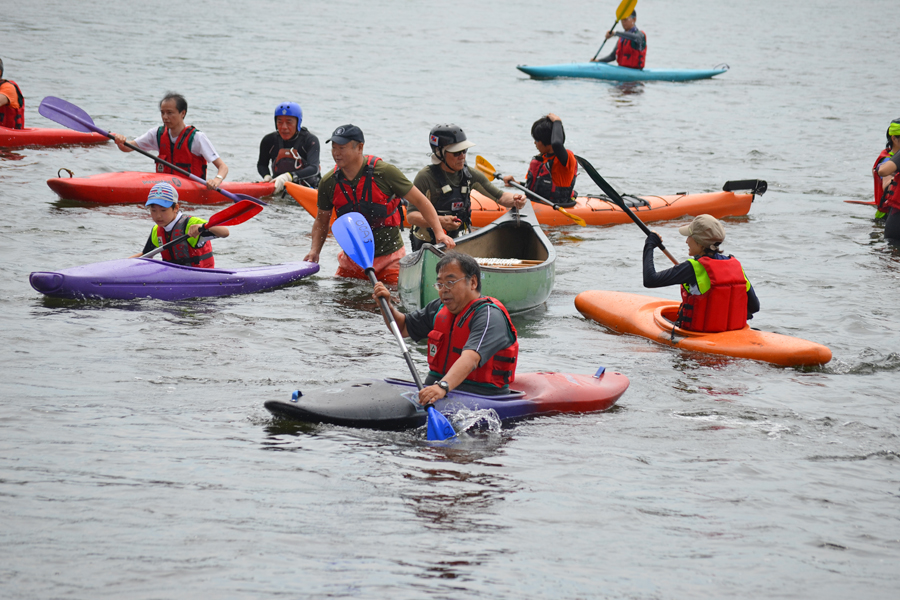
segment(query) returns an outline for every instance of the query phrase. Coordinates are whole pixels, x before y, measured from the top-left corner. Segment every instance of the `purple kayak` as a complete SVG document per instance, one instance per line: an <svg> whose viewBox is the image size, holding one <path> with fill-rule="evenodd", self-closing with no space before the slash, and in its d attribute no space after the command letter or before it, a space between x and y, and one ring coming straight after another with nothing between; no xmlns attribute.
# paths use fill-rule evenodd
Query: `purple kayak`
<svg viewBox="0 0 900 600"><path fill-rule="evenodd" d="M251 267L231 270L189 267L152 259L131 258L89 264L55 272L35 272L30 274L30 283L34 289L49 296L65 298L88 298L121 299L152 298L171 301L193 298L253 293L285 285L318 272L319 264L309 262L295 262L275 265Z"/></svg>

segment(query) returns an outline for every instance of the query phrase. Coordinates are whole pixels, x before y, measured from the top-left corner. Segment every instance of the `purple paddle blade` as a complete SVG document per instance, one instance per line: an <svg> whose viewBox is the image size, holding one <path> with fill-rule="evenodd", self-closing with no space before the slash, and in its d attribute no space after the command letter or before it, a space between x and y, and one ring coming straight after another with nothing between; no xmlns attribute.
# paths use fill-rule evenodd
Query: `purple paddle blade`
<svg viewBox="0 0 900 600"><path fill-rule="evenodd" d="M76 131L97 133L111 137L109 133L95 126L91 117L83 110L79 107L64 100L53 96L47 96L42 101L39 107L39 113L47 118Z"/></svg>

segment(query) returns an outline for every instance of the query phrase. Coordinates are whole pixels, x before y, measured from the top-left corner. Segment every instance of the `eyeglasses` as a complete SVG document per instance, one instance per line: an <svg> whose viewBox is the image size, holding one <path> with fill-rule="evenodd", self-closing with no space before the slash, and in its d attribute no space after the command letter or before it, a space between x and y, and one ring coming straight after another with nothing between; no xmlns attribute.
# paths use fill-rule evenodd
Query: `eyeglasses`
<svg viewBox="0 0 900 600"><path fill-rule="evenodd" d="M438 282L434 284L434 288L439 292L443 289L450 290L455 284L464 279L467 279L467 276L459 279L450 281L443 283Z"/></svg>
<svg viewBox="0 0 900 600"><path fill-rule="evenodd" d="M462 156L467 154L467 149L463 149L463 150L456 152L448 152L451 156L456 157Z"/></svg>

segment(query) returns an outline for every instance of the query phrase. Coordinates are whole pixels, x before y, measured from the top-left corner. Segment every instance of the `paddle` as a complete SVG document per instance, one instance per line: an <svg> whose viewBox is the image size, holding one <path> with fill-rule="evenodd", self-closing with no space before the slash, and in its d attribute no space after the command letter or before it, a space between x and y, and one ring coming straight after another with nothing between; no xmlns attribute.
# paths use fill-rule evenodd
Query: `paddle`
<svg viewBox="0 0 900 600"><path fill-rule="evenodd" d="M616 25L625 18L631 15L635 8L638 0L622 0L616 12L616 21L609 31L610 34L612 34ZM607 40L606 38L604 40L594 57L590 60L593 62L599 55Z"/></svg>
<svg viewBox="0 0 900 600"><path fill-rule="evenodd" d="M103 135L109 138L114 139L112 134L96 126L90 116L83 110L77 106L57 97L47 96L42 101L39 107L39 113L47 118L76 131L93 132ZM126 142L125 146L146 156L170 168L177 173L205 186L207 182L201 178L175 165ZM218 187L217 191L236 203L242 200L252 201L261 205L267 205L263 201L245 194L234 194Z"/></svg>
<svg viewBox="0 0 900 600"><path fill-rule="evenodd" d="M519 189L535 200L551 207L573 220L577 224L581 226L586 226L586 221L579 216L571 214L558 205L546 199L516 182L512 181L509 184ZM496 178L501 178L502 174L495 171L493 165L481 156L479 154L476 158L476 167L486 175L492 181Z"/></svg>
<svg viewBox="0 0 900 600"><path fill-rule="evenodd" d="M644 232L649 237L652 233L647 227L626 204L621 196L607 183L587 160L581 157L576 155L576 159L586 171L591 179L612 199L614 203L622 209ZM671 260L673 264L679 264L677 260L672 256L661 243L657 245L667 257Z"/></svg>
<svg viewBox="0 0 900 600"><path fill-rule="evenodd" d="M223 210L211 215L207 223L201 226L201 232L213 226L227 226L240 224L250 219L263 210L263 206L257 203L246 200L241 200ZM190 238L189 234L184 234L149 252L139 258L148 258L154 256L169 247Z"/></svg>
<svg viewBox="0 0 900 600"><path fill-rule="evenodd" d="M365 217L359 213L351 212L336 219L332 225L332 232L336 240L350 259L363 268L373 285L378 282L373 268L374 250L374 238L370 227ZM422 391L424 387L392 312L385 298L378 297L379 306L402 351L408 367L418 389ZM436 410L430 403L427 407L428 414L427 433L428 440L445 440L457 434L446 417Z"/></svg>

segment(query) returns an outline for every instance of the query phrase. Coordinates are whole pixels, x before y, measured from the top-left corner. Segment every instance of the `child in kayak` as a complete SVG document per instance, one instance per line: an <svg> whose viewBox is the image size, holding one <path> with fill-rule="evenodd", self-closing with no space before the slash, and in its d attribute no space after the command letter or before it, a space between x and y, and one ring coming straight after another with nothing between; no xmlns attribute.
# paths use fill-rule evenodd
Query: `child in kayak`
<svg viewBox="0 0 900 600"><path fill-rule="evenodd" d="M653 231L646 239L643 254L643 282L645 287L653 288L680 284L682 302L675 325L688 330L703 332L718 332L742 329L760 307L759 301L739 262L731 255L720 254L720 244L725 240L725 230L721 223L712 216L704 214L697 217L690 224L679 229L679 233L685 236L691 259L664 271L657 273L654 266L653 249L663 243L659 234Z"/></svg>
<svg viewBox="0 0 900 600"><path fill-rule="evenodd" d="M156 224L153 228L141 254L134 255L130 258L139 257L185 234L190 236L186 239L173 245L161 252L163 260L177 264L205 268L214 268L215 264L210 239L216 237L223 238L229 236L229 229L224 226L214 226L207 229L200 229L207 222L200 218L183 214L179 207L177 190L170 184L162 182L151 187L145 206L150 207L150 214Z"/></svg>
<svg viewBox="0 0 900 600"><path fill-rule="evenodd" d="M565 133L561 119L552 112L534 122L531 129L535 147L540 153L532 158L526 178L526 187L544 198L563 207L575 206L575 195L574 186L577 173L577 162L573 152L565 147ZM507 186L516 181L513 176L507 175L502 178Z"/></svg>

